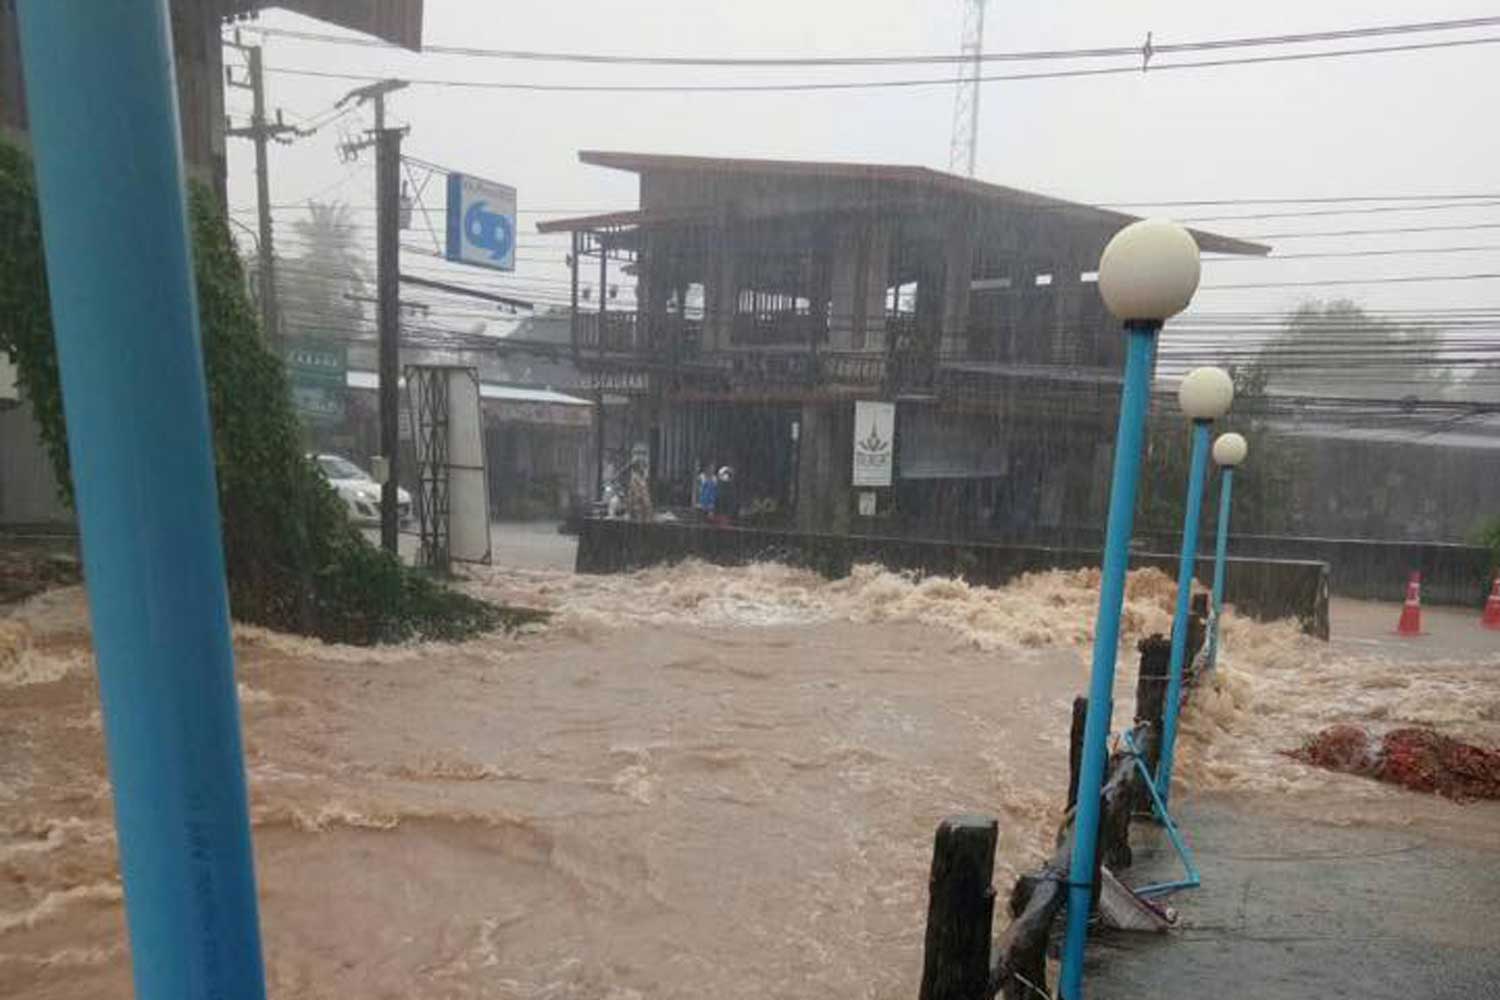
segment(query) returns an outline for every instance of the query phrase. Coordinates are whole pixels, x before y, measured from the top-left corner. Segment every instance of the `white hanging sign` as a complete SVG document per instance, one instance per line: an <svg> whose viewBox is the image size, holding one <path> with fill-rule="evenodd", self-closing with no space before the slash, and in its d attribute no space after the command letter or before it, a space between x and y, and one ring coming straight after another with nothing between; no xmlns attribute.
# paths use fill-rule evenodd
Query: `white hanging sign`
<svg viewBox="0 0 1500 1000"><path fill-rule="evenodd" d="M892 486L895 412L895 404L891 402L857 401L855 407L852 483L856 487L888 487Z"/></svg>

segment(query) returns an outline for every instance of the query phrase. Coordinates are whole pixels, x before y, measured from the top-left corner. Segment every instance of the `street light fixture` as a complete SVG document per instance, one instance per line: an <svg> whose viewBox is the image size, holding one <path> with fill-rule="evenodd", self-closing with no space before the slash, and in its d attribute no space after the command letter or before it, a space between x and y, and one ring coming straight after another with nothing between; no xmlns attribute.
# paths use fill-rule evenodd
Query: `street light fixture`
<svg viewBox="0 0 1500 1000"><path fill-rule="evenodd" d="M1213 669L1216 663L1224 584L1228 529L1234 471L1247 458L1248 446L1244 437L1236 433L1226 433L1215 440L1212 451L1213 460L1220 468L1220 501L1216 531L1216 549L1206 663L1208 669Z"/></svg>
<svg viewBox="0 0 1500 1000"><path fill-rule="evenodd" d="M1199 249L1190 233L1171 221L1154 219L1135 222L1117 233L1104 249L1098 271L1098 285L1105 304L1124 325L1127 337L1125 371L1115 449L1085 730L1080 766L1067 909L1067 927L1060 980L1060 997L1081 1000L1083 959L1093 895L1094 861L1097 851L1100 794L1108 755L1107 743L1112 717L1112 696L1130 539L1132 535L1143 442L1158 335L1164 321L1187 307L1200 279Z"/></svg>
<svg viewBox="0 0 1500 1000"><path fill-rule="evenodd" d="M1212 423L1227 413L1233 401L1234 390L1232 378L1222 368L1204 367L1193 370L1181 382L1178 395L1181 409L1192 421L1192 446L1179 568L1177 598L1172 630L1169 675L1162 725L1160 758L1155 779L1157 791L1164 806L1168 801L1180 707L1195 561L1197 554L1203 495Z"/></svg>

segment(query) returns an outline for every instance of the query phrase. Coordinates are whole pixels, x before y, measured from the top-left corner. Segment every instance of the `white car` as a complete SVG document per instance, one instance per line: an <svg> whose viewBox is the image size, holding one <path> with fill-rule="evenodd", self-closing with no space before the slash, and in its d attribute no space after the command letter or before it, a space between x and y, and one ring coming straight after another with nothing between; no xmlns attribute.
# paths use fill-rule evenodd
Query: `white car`
<svg viewBox="0 0 1500 1000"><path fill-rule="evenodd" d="M346 506L352 521L363 524L379 524L381 515L381 486L364 470L345 457L332 454L313 454L308 456L330 484ZM411 497L407 491L398 487L398 520L402 525L411 520Z"/></svg>

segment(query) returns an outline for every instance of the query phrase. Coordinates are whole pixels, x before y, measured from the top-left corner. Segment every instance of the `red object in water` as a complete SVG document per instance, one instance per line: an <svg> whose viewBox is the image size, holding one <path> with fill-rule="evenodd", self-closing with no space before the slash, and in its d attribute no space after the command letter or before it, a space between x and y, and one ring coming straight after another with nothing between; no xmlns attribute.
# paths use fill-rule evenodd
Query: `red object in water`
<svg viewBox="0 0 1500 1000"><path fill-rule="evenodd" d="M1491 593L1486 602L1481 620L1482 626L1489 629L1500 630L1500 575L1497 575L1493 585Z"/></svg>
<svg viewBox="0 0 1500 1000"><path fill-rule="evenodd" d="M1409 727L1392 730L1378 740L1360 726L1336 725L1317 733L1288 755L1306 763L1340 772L1367 776L1415 791L1436 794L1458 801L1500 798L1500 749L1483 747L1458 741L1425 727Z"/></svg>
<svg viewBox="0 0 1500 1000"><path fill-rule="evenodd" d="M1424 727L1393 730L1382 738L1382 761L1376 776L1381 780L1417 791L1433 793L1459 801L1478 799L1500 799L1500 751L1461 742Z"/></svg>
<svg viewBox="0 0 1500 1000"><path fill-rule="evenodd" d="M1404 603L1397 628L1397 634L1405 636L1416 636L1421 634L1420 572L1413 572L1409 580Z"/></svg>

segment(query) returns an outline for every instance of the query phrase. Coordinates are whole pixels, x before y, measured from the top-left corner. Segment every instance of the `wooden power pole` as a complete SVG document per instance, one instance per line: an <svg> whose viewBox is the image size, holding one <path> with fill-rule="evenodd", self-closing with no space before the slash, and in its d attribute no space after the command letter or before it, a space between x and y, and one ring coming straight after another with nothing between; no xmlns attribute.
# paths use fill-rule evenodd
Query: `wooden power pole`
<svg viewBox="0 0 1500 1000"><path fill-rule="evenodd" d="M400 151L404 129L381 128L376 132L377 262L379 419L381 447L387 462L387 476L382 486L381 507L381 544L388 552L397 553L399 521L398 507L399 403L399 201Z"/></svg>

